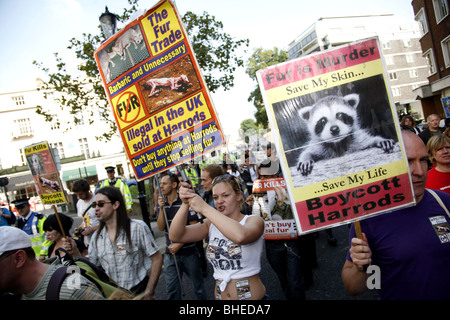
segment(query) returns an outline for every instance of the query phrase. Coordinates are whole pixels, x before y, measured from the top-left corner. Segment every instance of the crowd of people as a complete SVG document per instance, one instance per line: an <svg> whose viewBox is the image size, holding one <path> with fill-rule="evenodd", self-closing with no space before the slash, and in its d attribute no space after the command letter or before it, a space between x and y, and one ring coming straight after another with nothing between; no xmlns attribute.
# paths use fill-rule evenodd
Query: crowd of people
<svg viewBox="0 0 450 320"><path fill-rule="evenodd" d="M269 217L279 215L283 220L292 218L289 199L284 191L254 192L253 182L259 179L283 178L280 162L273 144L269 143L265 148L267 157L258 165L252 152L246 151L244 163L238 165L232 155L224 154L223 159L217 163L188 164L183 166L185 178L181 179L170 170L158 175L155 185L157 192L154 196L157 228L165 233L166 247L162 255L150 227L142 221L130 218L129 193L111 173L111 179L92 194L88 182L82 179L74 183L72 192L78 196L77 213L83 220L72 235L73 218L58 212L48 216L32 211L26 198L13 201L18 212L17 222L11 212L3 209L0 216L0 291L3 299L43 300L47 298L47 287L60 266L59 257L61 250L73 258L85 259L105 272L123 292L130 293L125 298L155 299L155 289L162 272L165 280L167 299L182 300L181 280L184 273L190 279L195 296L201 301L207 298L204 281L207 260L212 265L215 283L214 298L220 300L262 300L271 299L260 276L261 268L261 257L265 249L267 260L277 276L285 297L290 300L306 300L305 290L313 283L312 270L316 264L314 233L286 239L265 239L265 217L261 208L263 202ZM380 299L450 299L450 275L447 270L450 265L450 144L449 130L439 127L439 117L431 114L427 120L429 127L420 132L409 115L401 120L402 134L417 205L361 221L362 238L357 238L354 225L350 225L349 248L342 270L342 281L349 295L358 295L366 290L369 275L366 271L368 265L375 265L381 269L381 283L379 293ZM88 276L71 274L63 282L59 295L60 300L100 300L109 299ZM70 285L77 275L78 286Z"/></svg>

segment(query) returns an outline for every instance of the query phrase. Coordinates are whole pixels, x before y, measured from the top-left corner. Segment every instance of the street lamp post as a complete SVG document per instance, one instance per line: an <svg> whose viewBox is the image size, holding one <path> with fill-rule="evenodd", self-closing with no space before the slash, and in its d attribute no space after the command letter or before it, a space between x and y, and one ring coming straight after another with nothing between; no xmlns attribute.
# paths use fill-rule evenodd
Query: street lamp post
<svg viewBox="0 0 450 320"><path fill-rule="evenodd" d="M110 13L106 5L105 8L105 12L100 15L99 20L104 34L105 36L105 40L109 38L116 32L117 22L117 17L114 13Z"/></svg>
<svg viewBox="0 0 450 320"><path fill-rule="evenodd" d="M106 5L105 7L105 12L100 15L99 20L106 40L115 34L117 25L117 17L114 13L110 13ZM150 223L149 213L147 208L145 190L145 185L144 181L139 181L137 184L139 193L138 197L141 209L144 222L151 228Z"/></svg>

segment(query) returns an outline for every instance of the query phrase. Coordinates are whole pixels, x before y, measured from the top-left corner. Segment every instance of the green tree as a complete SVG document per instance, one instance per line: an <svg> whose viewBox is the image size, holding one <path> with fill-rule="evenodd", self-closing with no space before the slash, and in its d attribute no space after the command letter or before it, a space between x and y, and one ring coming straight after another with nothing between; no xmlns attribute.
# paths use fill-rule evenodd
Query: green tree
<svg viewBox="0 0 450 320"><path fill-rule="evenodd" d="M73 50L80 63L78 67L79 75L74 75L69 73L66 68L66 62L55 52L56 66L56 72L51 72L49 68L36 61L32 62L47 74L48 78L38 89L43 91L44 98L48 98L48 93L55 91L59 93L54 99L60 106L62 110L69 110L72 117L70 125L82 122L81 110L88 110L89 114L88 124L93 124L94 113L96 112L109 123L110 130L101 134L96 138L108 140L118 131L112 115L94 55L95 50L99 47L104 37L99 25L99 33L95 35L84 33L81 39L74 38L70 39L68 49ZM182 18L191 41L198 63L204 74L206 83L212 93L220 87L227 90L234 86L234 80L233 73L237 67L243 66L244 62L238 54L238 49L248 47L249 39L235 40L229 35L223 32L223 24L205 12L201 16L188 11ZM125 22L137 9L138 0L128 0L130 8L125 8L122 14L118 16L118 22ZM46 121L53 121L53 113L41 106L37 106L37 113L43 115Z"/></svg>
<svg viewBox="0 0 450 320"><path fill-rule="evenodd" d="M261 69L283 62L287 60L288 56L287 52L276 47L271 49L256 48L250 58L248 59L247 64L246 72L257 84L256 72ZM258 83L254 90L250 94L248 101L253 103L256 109L255 117L256 123L264 128L268 128L268 120L261 92Z"/></svg>
<svg viewBox="0 0 450 320"><path fill-rule="evenodd" d="M259 128L255 120L253 119L246 119L242 121L240 125L240 136L247 144L249 141L249 136L257 133Z"/></svg>

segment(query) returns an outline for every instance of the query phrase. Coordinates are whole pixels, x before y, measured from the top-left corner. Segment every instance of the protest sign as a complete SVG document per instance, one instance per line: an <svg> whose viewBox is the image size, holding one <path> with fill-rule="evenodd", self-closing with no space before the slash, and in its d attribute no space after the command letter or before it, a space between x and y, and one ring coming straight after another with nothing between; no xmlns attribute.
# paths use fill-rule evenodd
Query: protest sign
<svg viewBox="0 0 450 320"><path fill-rule="evenodd" d="M279 134L275 140L289 194L300 234L334 226L415 204L408 165L401 137L397 116L390 92L378 39L371 38L293 60L258 71L258 79L272 131Z"/></svg>
<svg viewBox="0 0 450 320"><path fill-rule="evenodd" d="M171 1L160 1L154 7L103 43L94 53L104 84L107 95L128 156L137 179L141 180L188 160L221 147L224 143L222 131L207 88L196 60L190 43L175 6Z"/></svg>
<svg viewBox="0 0 450 320"><path fill-rule="evenodd" d="M67 202L62 186L62 183L60 179L59 173L56 167L51 148L49 146L47 141L25 147L24 151L30 171L31 171L38 194L41 200L43 205L53 205Z"/></svg>
<svg viewBox="0 0 450 320"><path fill-rule="evenodd" d="M291 205L287 194L286 185L284 178L267 178L255 180L253 186L253 192L254 200L252 213L259 215L263 218L265 225L264 240L276 240L297 239L297 230Z"/></svg>

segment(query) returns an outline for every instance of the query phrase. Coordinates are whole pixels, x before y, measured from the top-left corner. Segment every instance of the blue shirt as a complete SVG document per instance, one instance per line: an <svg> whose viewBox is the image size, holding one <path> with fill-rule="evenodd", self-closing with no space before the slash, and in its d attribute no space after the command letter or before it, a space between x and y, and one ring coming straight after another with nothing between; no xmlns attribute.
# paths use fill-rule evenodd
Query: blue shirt
<svg viewBox="0 0 450 320"><path fill-rule="evenodd" d="M10 225L7 220L3 215L0 215L0 226L10 226ZM12 214L8 209L4 208L0 208L1 211L2 209L2 213L5 214L11 215Z"/></svg>

